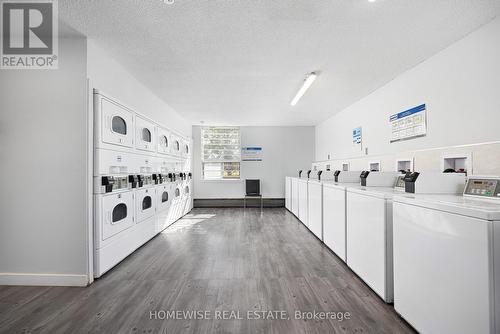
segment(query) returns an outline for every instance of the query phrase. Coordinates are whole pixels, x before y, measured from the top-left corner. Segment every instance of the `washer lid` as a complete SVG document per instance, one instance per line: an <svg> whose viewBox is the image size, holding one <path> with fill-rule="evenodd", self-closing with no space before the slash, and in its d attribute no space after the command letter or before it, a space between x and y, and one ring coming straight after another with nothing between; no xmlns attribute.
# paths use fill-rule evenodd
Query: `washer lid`
<svg viewBox="0 0 500 334"><path fill-rule="evenodd" d="M345 190L350 187L359 187L359 182L355 183L339 183L332 181L324 181L323 183L324 187L332 188L341 190Z"/></svg>
<svg viewBox="0 0 500 334"><path fill-rule="evenodd" d="M391 199L395 196L401 194L401 191L393 188L391 187L378 187L356 186L358 187L353 187L347 188L347 192L355 193L368 196L380 198L385 199Z"/></svg>
<svg viewBox="0 0 500 334"><path fill-rule="evenodd" d="M472 198L459 195L444 195L406 194L402 194L393 198L394 202L407 204L461 215L480 219L500 222L500 204L497 200Z"/></svg>

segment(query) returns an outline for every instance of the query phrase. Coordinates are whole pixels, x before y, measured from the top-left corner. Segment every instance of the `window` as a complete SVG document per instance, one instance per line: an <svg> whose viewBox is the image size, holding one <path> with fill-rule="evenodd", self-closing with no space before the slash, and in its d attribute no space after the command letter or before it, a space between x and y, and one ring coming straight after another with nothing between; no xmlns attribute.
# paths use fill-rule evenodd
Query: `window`
<svg viewBox="0 0 500 334"><path fill-rule="evenodd" d="M160 141L160 145L165 148L168 148L168 138L164 135L162 135Z"/></svg>
<svg viewBox="0 0 500 334"><path fill-rule="evenodd" d="M237 127L204 127L201 131L201 139L203 170L203 176L205 180L213 180L240 179L240 164L241 158L240 129Z"/></svg>
<svg viewBox="0 0 500 334"><path fill-rule="evenodd" d="M142 210L146 210L152 207L152 200L150 196L147 196L143 198L142 205Z"/></svg>
<svg viewBox="0 0 500 334"><path fill-rule="evenodd" d="M112 119L112 131L119 134L126 135L127 133L127 127L126 123L124 119L118 116L114 116Z"/></svg>
<svg viewBox="0 0 500 334"><path fill-rule="evenodd" d="M151 142L151 133L148 128L143 128L142 133L142 140L146 142Z"/></svg>
<svg viewBox="0 0 500 334"><path fill-rule="evenodd" d="M162 203L167 202L169 197L168 195L168 191L167 193L166 191L162 193L162 200L161 198Z"/></svg>
<svg viewBox="0 0 500 334"><path fill-rule="evenodd" d="M115 223L127 217L127 207L124 203L120 203L113 209L112 216L112 222Z"/></svg>

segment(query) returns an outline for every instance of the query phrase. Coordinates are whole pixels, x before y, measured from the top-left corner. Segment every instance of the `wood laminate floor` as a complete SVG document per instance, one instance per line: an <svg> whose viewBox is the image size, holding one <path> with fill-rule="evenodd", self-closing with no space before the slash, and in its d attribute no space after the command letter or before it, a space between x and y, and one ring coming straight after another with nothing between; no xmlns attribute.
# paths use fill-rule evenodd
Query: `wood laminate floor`
<svg viewBox="0 0 500 334"><path fill-rule="evenodd" d="M265 209L262 216L258 209L222 209L197 209L153 239L89 287L85 288L55 287L0 287L0 333L259 333L413 333L412 329L396 315L392 307L386 304L321 243L290 213L283 208ZM349 312L349 319L295 320L295 311ZM173 320L161 319L171 311L207 311L208 320ZM260 311L283 311L284 320L260 320L248 319L248 310L252 318L261 315ZM214 319L217 315L229 318L238 316L244 319Z"/></svg>

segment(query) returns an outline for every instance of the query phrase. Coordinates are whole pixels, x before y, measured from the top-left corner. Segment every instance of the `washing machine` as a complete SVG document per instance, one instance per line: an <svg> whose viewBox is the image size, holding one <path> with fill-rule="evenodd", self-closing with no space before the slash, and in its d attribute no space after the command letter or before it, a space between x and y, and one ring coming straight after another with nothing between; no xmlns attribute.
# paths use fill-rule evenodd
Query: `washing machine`
<svg viewBox="0 0 500 334"><path fill-rule="evenodd" d="M162 127L156 127L157 141L157 152L161 154L170 154L171 152L171 132L166 129Z"/></svg>
<svg viewBox="0 0 500 334"><path fill-rule="evenodd" d="M112 99L105 96L97 90L94 90L94 139L95 147L113 149L131 149L134 145L134 112Z"/></svg>
<svg viewBox="0 0 500 334"><path fill-rule="evenodd" d="M287 176L286 178L285 176L285 208L289 211L291 212L292 211L291 204L292 199L291 198L291 180L292 178Z"/></svg>
<svg viewBox="0 0 500 334"><path fill-rule="evenodd" d="M422 333L500 333L500 176L470 176L462 195L423 194L418 192L419 187L418 180L408 188L415 193L394 197L394 306L396 311L417 330ZM431 188L440 187L438 183Z"/></svg>
<svg viewBox="0 0 500 334"><path fill-rule="evenodd" d="M132 251L122 241L135 224L134 191L130 189L127 175L117 175L115 176L102 176L94 177L94 271L95 276L99 277L127 256Z"/></svg>
<svg viewBox="0 0 500 334"><path fill-rule="evenodd" d="M321 170L317 172L316 177L309 180L308 187L308 222L310 231L319 239L323 241L324 240L323 221L323 197L324 187L324 183L333 181L335 177L335 172L331 171L321 171Z"/></svg>
<svg viewBox="0 0 500 334"><path fill-rule="evenodd" d="M396 188L401 175L395 172L362 172L361 177L361 184L365 186L347 188L347 265L386 302L394 302L393 270L393 197L402 193ZM465 175L453 175L436 172L424 174L442 183L443 192L449 189L454 192L463 188L465 181ZM404 177L405 183L411 172Z"/></svg>
<svg viewBox="0 0 500 334"><path fill-rule="evenodd" d="M312 171L310 169L307 173L307 178L302 178L298 179L297 183L298 187L298 218L305 226L309 227L308 224L308 186L309 180L311 176ZM312 176L317 178L317 174Z"/></svg>
<svg viewBox="0 0 500 334"><path fill-rule="evenodd" d="M347 187L356 186L360 186L360 177L361 171L340 171L338 170L334 172L334 181L323 181L323 197L322 201L323 209L323 242L341 259L346 263L346 196L346 191Z"/></svg>
<svg viewBox="0 0 500 334"><path fill-rule="evenodd" d="M157 148L156 145L156 127L153 122L150 121L143 117L136 115L135 122L136 135L135 136L135 146L137 150L152 152L155 152Z"/></svg>
<svg viewBox="0 0 500 334"><path fill-rule="evenodd" d="M292 177L290 181L291 192L290 196L291 202L291 211L298 219L299 205L299 199L298 184L298 180L302 178L303 174L302 170L301 169L298 173L298 177Z"/></svg>

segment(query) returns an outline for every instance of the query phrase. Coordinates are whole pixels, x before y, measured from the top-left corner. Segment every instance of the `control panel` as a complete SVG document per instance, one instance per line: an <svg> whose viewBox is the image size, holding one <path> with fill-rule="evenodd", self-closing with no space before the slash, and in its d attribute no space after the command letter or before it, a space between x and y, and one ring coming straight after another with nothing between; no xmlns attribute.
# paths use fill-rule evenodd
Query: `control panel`
<svg viewBox="0 0 500 334"><path fill-rule="evenodd" d="M405 191L405 176L403 175L399 176L398 177L395 186L395 188L396 190Z"/></svg>
<svg viewBox="0 0 500 334"><path fill-rule="evenodd" d="M500 178L494 178L470 177L467 182L464 192L464 195L469 196L475 196L489 198L493 198L500 199Z"/></svg>
<svg viewBox="0 0 500 334"><path fill-rule="evenodd" d="M128 180L128 176L102 176L100 178L100 182L95 184L95 193L109 193L121 190L127 190L129 186ZM96 180L99 180L97 177Z"/></svg>

